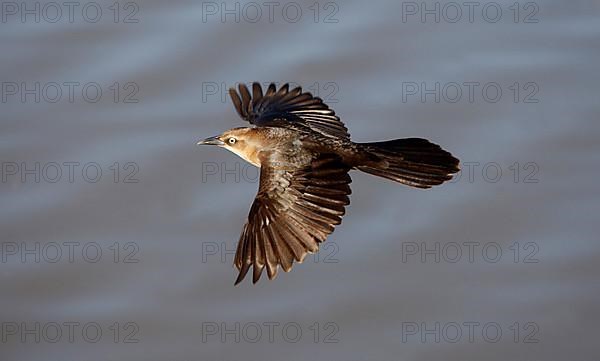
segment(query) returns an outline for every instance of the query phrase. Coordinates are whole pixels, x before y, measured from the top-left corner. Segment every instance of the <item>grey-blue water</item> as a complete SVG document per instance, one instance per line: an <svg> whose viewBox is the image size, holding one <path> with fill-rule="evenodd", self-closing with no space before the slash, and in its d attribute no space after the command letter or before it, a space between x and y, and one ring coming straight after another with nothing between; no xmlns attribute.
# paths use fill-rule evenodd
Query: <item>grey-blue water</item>
<svg viewBox="0 0 600 361"><path fill-rule="evenodd" d="M599 157L600 6L597 1L541 1L525 2L504 1L473 3L371 1L240 3L177 1L38 3L3 2L0 26L0 79L2 86L0 109L0 230L0 360L590 360L598 358L599 278ZM197 140L243 124L225 94L237 82L294 82L318 94L337 111L357 142L416 136L431 139L461 158L463 171L457 180L425 192L353 171L352 202L343 221L317 254L273 281L246 282L234 288L233 251L257 188L257 171L226 150L195 146Z"/></svg>

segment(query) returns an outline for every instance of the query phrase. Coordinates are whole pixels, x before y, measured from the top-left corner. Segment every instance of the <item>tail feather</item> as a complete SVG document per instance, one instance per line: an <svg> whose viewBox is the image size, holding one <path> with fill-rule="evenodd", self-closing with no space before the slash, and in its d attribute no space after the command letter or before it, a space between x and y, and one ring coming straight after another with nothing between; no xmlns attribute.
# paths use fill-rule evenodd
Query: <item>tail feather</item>
<svg viewBox="0 0 600 361"><path fill-rule="evenodd" d="M382 177L411 186L419 188L429 188L451 179L453 174L459 171L459 160L443 149L438 145L421 138L408 138L380 142L364 143L359 144L363 151L368 153L368 161L356 167L367 173Z"/></svg>

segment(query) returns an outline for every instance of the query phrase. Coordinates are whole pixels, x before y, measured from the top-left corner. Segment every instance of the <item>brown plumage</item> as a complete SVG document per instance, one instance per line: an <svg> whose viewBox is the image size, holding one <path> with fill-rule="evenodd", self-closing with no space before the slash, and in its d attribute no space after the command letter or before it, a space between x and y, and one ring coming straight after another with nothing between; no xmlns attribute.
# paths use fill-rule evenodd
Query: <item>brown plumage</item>
<svg viewBox="0 0 600 361"><path fill-rule="evenodd" d="M320 245L341 221L349 201L351 179L348 173L353 168L414 187L429 188L449 180L459 169L459 161L446 151L424 139L410 138L370 143L352 143L347 129L337 116L321 99L303 91L300 87L290 90L287 84L278 89L271 83L264 94L260 85L254 82L251 93L245 85L241 84L238 92L231 88L229 93L239 115L256 127L231 129L218 136L208 138L198 143L216 145L226 148L261 169L258 193L252 205L238 244L234 262L239 271L235 284L240 283L252 267L253 283L257 283L265 267L270 280L277 276L278 266L288 273L294 262L301 263L307 254L317 252Z"/></svg>

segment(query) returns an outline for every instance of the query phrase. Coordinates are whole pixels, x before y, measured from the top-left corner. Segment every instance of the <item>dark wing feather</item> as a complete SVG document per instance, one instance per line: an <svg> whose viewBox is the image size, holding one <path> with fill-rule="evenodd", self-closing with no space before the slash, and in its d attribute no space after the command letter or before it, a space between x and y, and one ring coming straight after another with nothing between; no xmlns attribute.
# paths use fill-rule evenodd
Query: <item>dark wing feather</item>
<svg viewBox="0 0 600 361"><path fill-rule="evenodd" d="M319 98L314 96L309 92L303 92L300 86L289 91L289 84L285 84L277 90L272 82L263 96L261 85L255 82L252 86L252 95L245 84L239 84L237 92L234 88L229 89L230 96L239 115L244 119L257 126L280 126L282 119L288 122L299 123L307 126L313 130L325 135L350 139L350 136L346 127L329 107Z"/></svg>
<svg viewBox="0 0 600 361"><path fill-rule="evenodd" d="M253 271L253 284L258 281L265 267L270 280L276 277L279 265L286 272L290 271L294 262L302 263L307 254L317 252L321 242L325 241L328 235L333 232L335 225L341 224L341 218L345 212L345 206L349 204L350 185L349 167L343 164L336 155L320 155L298 170L271 167L268 163L261 167L260 183L259 190L249 213L248 220L243 229L237 248L234 264L239 271L235 284L240 283L252 267Z"/></svg>

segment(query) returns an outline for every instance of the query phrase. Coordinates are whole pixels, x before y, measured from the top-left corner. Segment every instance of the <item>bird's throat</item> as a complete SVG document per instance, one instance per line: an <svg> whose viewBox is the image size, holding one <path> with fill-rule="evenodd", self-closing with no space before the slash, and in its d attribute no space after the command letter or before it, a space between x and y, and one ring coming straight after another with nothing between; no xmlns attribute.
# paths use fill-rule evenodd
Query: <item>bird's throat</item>
<svg viewBox="0 0 600 361"><path fill-rule="evenodd" d="M261 164L259 156L259 150L257 149L249 149L249 147L247 147L243 149L231 148L227 148L227 149L240 157L249 163L255 166L260 168Z"/></svg>

